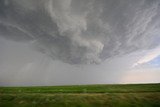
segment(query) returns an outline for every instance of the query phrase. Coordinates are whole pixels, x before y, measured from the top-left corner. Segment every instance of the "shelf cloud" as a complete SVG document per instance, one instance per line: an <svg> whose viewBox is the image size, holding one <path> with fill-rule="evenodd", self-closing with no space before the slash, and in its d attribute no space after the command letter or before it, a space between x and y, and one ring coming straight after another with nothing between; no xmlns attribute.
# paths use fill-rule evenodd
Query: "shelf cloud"
<svg viewBox="0 0 160 107"><path fill-rule="evenodd" d="M139 50L144 50L151 49L159 45L159 42L156 41L160 39L159 31L160 29L160 0L95 0L0 0L0 36L10 40L13 40L19 42L29 42L34 49L49 56L54 60L59 60L71 64L98 64L107 59L108 58L133 52Z"/></svg>

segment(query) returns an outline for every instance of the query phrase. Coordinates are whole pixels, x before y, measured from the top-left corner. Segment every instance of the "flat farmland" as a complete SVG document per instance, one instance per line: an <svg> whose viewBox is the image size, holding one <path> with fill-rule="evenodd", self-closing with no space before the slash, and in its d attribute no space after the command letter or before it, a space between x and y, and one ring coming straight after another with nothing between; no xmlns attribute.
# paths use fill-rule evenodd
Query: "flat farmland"
<svg viewBox="0 0 160 107"><path fill-rule="evenodd" d="M81 85L59 86L43 86L21 87L0 87L0 107L160 107L160 84L118 84L108 85L104 84L102 85Z"/></svg>

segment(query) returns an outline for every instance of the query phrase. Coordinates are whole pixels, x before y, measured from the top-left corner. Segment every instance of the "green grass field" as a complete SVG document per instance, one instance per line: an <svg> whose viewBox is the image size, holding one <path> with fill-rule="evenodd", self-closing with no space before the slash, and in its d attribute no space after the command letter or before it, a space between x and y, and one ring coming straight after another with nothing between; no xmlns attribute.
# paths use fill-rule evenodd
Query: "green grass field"
<svg viewBox="0 0 160 107"><path fill-rule="evenodd" d="M85 85L63 86L54 86L34 87L0 87L0 107L160 107L160 84L129 84L127 85Z"/></svg>

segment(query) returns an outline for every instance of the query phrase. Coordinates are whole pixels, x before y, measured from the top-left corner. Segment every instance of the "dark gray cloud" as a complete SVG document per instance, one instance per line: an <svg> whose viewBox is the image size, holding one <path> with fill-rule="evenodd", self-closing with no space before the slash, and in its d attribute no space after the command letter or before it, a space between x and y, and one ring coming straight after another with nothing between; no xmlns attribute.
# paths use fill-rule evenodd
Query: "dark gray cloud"
<svg viewBox="0 0 160 107"><path fill-rule="evenodd" d="M157 38L159 38L160 22L160 0L94 0L0 0L0 36L13 40L21 42L30 42L35 49L48 55L53 59L60 60L64 62L72 64L89 63L99 63L107 58L117 55L121 55L142 49L147 49L152 48L158 45Z"/></svg>

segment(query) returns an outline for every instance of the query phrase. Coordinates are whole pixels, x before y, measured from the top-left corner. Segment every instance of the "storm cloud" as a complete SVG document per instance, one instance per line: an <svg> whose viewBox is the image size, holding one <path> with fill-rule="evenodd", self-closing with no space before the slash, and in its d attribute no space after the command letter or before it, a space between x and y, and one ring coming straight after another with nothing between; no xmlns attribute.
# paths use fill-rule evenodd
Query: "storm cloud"
<svg viewBox="0 0 160 107"><path fill-rule="evenodd" d="M108 58L113 57L118 55L122 55L140 50L144 50L151 49L159 45L160 35L159 36L160 24L160 0L0 0L0 35L6 39L13 40L19 42L27 42L31 44L30 46L34 49L49 56L54 60L59 60L66 63L73 64L96 64L100 63Z"/></svg>

